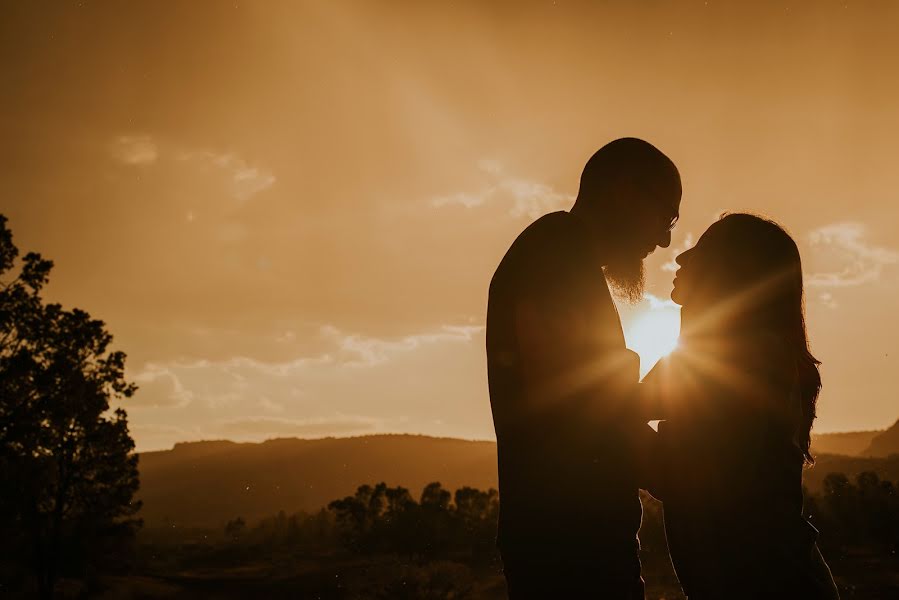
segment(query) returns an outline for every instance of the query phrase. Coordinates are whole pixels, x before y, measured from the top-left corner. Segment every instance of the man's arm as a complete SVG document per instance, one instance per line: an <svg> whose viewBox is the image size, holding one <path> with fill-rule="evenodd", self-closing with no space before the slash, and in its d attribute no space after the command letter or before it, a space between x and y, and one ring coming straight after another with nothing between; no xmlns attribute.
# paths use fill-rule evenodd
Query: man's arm
<svg viewBox="0 0 899 600"><path fill-rule="evenodd" d="M597 318L594 310L585 303L576 301L549 304L533 298L521 298L514 307L514 321L518 346L517 350L522 378L528 398L533 405L551 408L548 403L565 402L564 410L584 410L582 417L594 419L621 418L635 411L634 397L639 379L639 356L624 347L623 340L616 344L614 336L603 330L604 326L618 328L617 314L613 313L614 321L609 323Z"/></svg>
<svg viewBox="0 0 899 600"><path fill-rule="evenodd" d="M639 386L635 395L635 402L643 418L647 420L663 420L670 417L670 410L676 388L673 384L671 376L671 366L668 358L664 357L657 363L643 379Z"/></svg>
<svg viewBox="0 0 899 600"><path fill-rule="evenodd" d="M708 394L708 386L713 382L726 387L741 386L747 377L740 370L733 367L720 351L707 353L678 349L673 353L661 359L644 378L640 386L639 403L643 412L649 420L662 420L687 416L707 409L709 401ZM722 400L718 398L714 402L717 406Z"/></svg>

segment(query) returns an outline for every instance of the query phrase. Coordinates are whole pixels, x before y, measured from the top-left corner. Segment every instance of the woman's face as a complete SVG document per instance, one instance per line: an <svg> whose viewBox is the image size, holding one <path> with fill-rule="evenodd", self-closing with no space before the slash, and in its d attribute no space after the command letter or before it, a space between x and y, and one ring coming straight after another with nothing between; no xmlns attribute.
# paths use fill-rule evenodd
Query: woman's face
<svg viewBox="0 0 899 600"><path fill-rule="evenodd" d="M710 299L714 295L714 290L710 288L710 284L717 281L721 284L717 267L722 257L716 247L720 250L719 239L723 233L720 221L709 227L694 246L678 255L675 260L679 267L675 274L674 287L671 293L671 299L676 303L682 306L697 302L701 298Z"/></svg>
<svg viewBox="0 0 899 600"><path fill-rule="evenodd" d="M683 306L689 297L689 291L694 284L692 280L695 276L695 268L692 272L689 266L691 259L696 253L697 245L681 253L674 260L679 266L675 273L671 295L672 301L679 305Z"/></svg>
<svg viewBox="0 0 899 600"><path fill-rule="evenodd" d="M795 246L782 230L757 218L741 215L728 215L710 226L694 247L680 254L674 261L681 267L676 271L671 299L681 307L682 324L689 322L689 328L695 333L700 326L704 331L720 331L734 327L752 326L801 305L801 268Z"/></svg>

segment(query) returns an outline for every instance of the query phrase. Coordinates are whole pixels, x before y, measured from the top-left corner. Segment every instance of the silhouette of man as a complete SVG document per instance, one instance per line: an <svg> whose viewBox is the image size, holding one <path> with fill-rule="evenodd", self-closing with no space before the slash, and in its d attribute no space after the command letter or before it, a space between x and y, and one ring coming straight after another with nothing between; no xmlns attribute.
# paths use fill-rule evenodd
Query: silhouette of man
<svg viewBox="0 0 899 600"><path fill-rule="evenodd" d="M510 598L644 598L637 535L642 516L635 456L649 428L631 398L639 379L639 358L626 348L620 320L608 285L625 300L638 301L643 293L643 259L657 247L670 246L670 231L678 217L681 194L680 175L671 160L649 143L632 137L611 142L592 155L584 168L574 208L545 215L526 228L507 251L490 282L487 321L487 354L490 397L498 446L500 513L498 537Z"/></svg>

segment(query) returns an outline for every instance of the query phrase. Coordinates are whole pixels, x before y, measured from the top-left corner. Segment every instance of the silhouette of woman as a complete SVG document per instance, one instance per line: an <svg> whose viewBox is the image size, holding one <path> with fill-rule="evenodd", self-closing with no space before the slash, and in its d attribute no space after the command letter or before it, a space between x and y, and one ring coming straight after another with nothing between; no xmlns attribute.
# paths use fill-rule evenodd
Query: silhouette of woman
<svg viewBox="0 0 899 600"><path fill-rule="evenodd" d="M780 598L831 599L839 597L830 572L816 545L817 530L802 516L802 468L811 462L810 433L821 383L817 361L809 350L803 310L802 269L797 245L777 223L749 214L727 214L711 226L692 249L680 254L672 299L682 306L682 333L678 349L658 364L644 380L646 398L661 421L647 470L648 487L664 504L665 525L672 561L685 593L691 600L713 598Z"/></svg>

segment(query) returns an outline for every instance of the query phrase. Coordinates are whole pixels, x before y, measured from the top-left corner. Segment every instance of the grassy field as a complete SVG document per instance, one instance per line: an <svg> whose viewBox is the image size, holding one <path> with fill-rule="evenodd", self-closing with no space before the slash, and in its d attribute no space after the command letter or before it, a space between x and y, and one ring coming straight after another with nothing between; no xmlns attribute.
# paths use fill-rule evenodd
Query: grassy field
<svg viewBox="0 0 899 600"><path fill-rule="evenodd" d="M329 556L268 556L246 564L226 566L197 565L168 572L148 571L127 576L105 577L95 583L88 596L108 600L203 600L249 598L337 600L403 599L444 600L467 598L501 600L506 597L504 582L498 567L474 569L460 562L440 561L417 565L403 562L388 556L366 559ZM831 562L843 598L887 600L899 597L899 557L848 556ZM647 600L675 600L684 598L672 574L646 571ZM75 597L86 591L83 586L71 582L63 587L63 597Z"/></svg>

